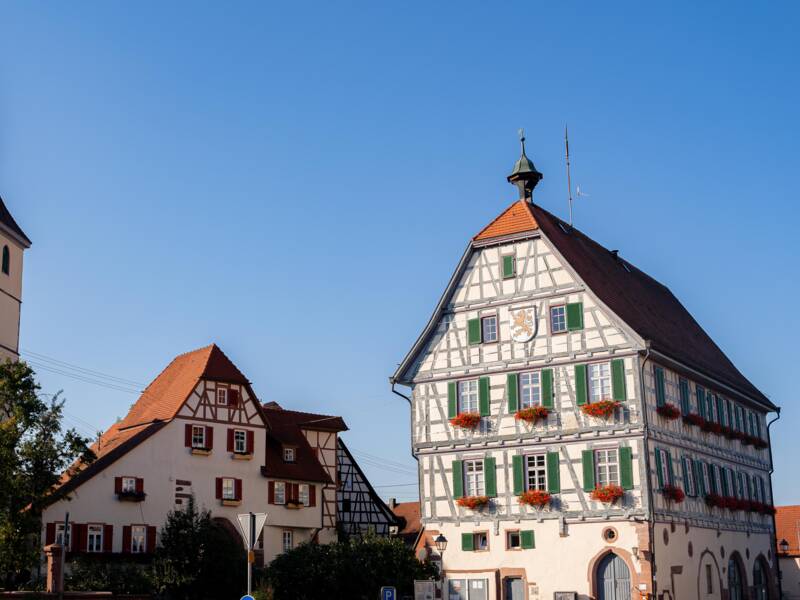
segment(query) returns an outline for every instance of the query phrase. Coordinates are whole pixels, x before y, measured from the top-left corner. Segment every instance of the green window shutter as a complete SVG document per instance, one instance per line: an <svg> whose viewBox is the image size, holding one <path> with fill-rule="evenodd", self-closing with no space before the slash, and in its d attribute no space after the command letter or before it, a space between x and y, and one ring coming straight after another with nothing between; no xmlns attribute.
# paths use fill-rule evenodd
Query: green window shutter
<svg viewBox="0 0 800 600"><path fill-rule="evenodd" d="M709 482L711 490L710 491L715 494L719 492L717 485L717 480L716 475L717 469L715 465L708 463Z"/></svg>
<svg viewBox="0 0 800 600"><path fill-rule="evenodd" d="M576 399L577 405L585 405L588 401L587 372L587 365L583 364L579 364L574 366L575 376L575 383Z"/></svg>
<svg viewBox="0 0 800 600"><path fill-rule="evenodd" d="M524 457L521 455L513 455L512 458L513 484L513 493L517 495L521 494L525 489L524 462Z"/></svg>
<svg viewBox="0 0 800 600"><path fill-rule="evenodd" d="M704 418L706 417L705 402L705 389L698 385L696 388L696 397L698 412L699 415Z"/></svg>
<svg viewBox="0 0 800 600"><path fill-rule="evenodd" d="M663 467L661 453L660 449L656 448L655 451L655 466L657 478L658 486L659 489L663 488L664 484L663 477Z"/></svg>
<svg viewBox="0 0 800 600"><path fill-rule="evenodd" d="M724 467L720 467L720 476L722 488L722 496L729 496L730 492L728 483L727 469Z"/></svg>
<svg viewBox="0 0 800 600"><path fill-rule="evenodd" d="M457 386L456 382L448 382L448 418L452 419L457 416L458 412L457 401Z"/></svg>
<svg viewBox="0 0 800 600"><path fill-rule="evenodd" d="M474 551L474 542L472 533L462 533L461 535L462 547L462 551Z"/></svg>
<svg viewBox="0 0 800 600"><path fill-rule="evenodd" d="M553 369L543 369L541 373L542 406L548 409L554 409L553 375Z"/></svg>
<svg viewBox="0 0 800 600"><path fill-rule="evenodd" d="M507 375L507 396L508 410L509 414L513 414L517 412L518 408L518 375L516 373Z"/></svg>
<svg viewBox="0 0 800 600"><path fill-rule="evenodd" d="M588 492L595 489L595 476L594 453L592 450L584 450L582 453L582 462L583 476L584 490Z"/></svg>
<svg viewBox="0 0 800 600"><path fill-rule="evenodd" d="M484 460L484 471L485 495L489 497L497 497L496 472L496 460L492 457L486 457Z"/></svg>
<svg viewBox="0 0 800 600"><path fill-rule="evenodd" d="M509 278L514 277L515 273L515 260L514 256L510 255L506 255L502 257L502 274L503 278Z"/></svg>
<svg viewBox="0 0 800 600"><path fill-rule="evenodd" d="M726 399L726 408L727 420L726 425L732 430L734 426L734 418L732 409L733 405L730 399Z"/></svg>
<svg viewBox="0 0 800 600"><path fill-rule="evenodd" d="M681 378L679 381L679 388L680 396L681 412L683 416L689 415L690 409L690 403L689 384L686 379Z"/></svg>
<svg viewBox="0 0 800 600"><path fill-rule="evenodd" d="M720 396L716 394L717 414L717 420L719 424L724 425L724 399Z"/></svg>
<svg viewBox="0 0 800 600"><path fill-rule="evenodd" d="M626 401L626 388L624 359L615 359L611 361L612 383L612 396L614 400L621 401Z"/></svg>
<svg viewBox="0 0 800 600"><path fill-rule="evenodd" d="M703 464L701 460L697 459L696 458L694 466L694 471L696 483L696 488L700 497L704 496L708 492L705 488L705 481L703 475Z"/></svg>
<svg viewBox="0 0 800 600"><path fill-rule="evenodd" d="M715 419L714 412L714 405L713 396L711 391L706 391L706 407L707 419L711 421L719 421L718 414Z"/></svg>
<svg viewBox="0 0 800 600"><path fill-rule="evenodd" d="M481 344L481 326L479 317L477 318L468 320L468 344Z"/></svg>
<svg viewBox="0 0 800 600"><path fill-rule="evenodd" d="M452 476L453 496L456 498L460 498L464 496L463 481L463 461L459 460L454 460L452 463Z"/></svg>
<svg viewBox="0 0 800 600"><path fill-rule="evenodd" d="M668 482L670 485L674 485L674 475L672 459L671 452L667 451L667 470Z"/></svg>
<svg viewBox="0 0 800 600"><path fill-rule="evenodd" d="M685 492L688 497L689 494L689 487L688 482L689 478L688 473L688 468L687 464L688 460L684 455L681 459L681 475L683 483L683 487Z"/></svg>
<svg viewBox="0 0 800 600"><path fill-rule="evenodd" d="M736 430L738 431L742 431L741 422L741 407L738 405L735 406L735 410Z"/></svg>
<svg viewBox="0 0 800 600"><path fill-rule="evenodd" d="M520 533L521 548L526 549L534 549L535 547L534 530L522 530Z"/></svg>
<svg viewBox="0 0 800 600"><path fill-rule="evenodd" d="M664 371L662 367L654 366L655 391L656 395L656 406L664 406L665 402L665 386Z"/></svg>
<svg viewBox="0 0 800 600"><path fill-rule="evenodd" d="M621 447L619 450L620 474L620 483L622 488L628 490L633 489L633 479L632 456L632 448L628 447Z"/></svg>
<svg viewBox="0 0 800 600"><path fill-rule="evenodd" d="M546 457L547 473L547 482L548 492L552 494L556 493L560 493L560 460L558 452L548 452Z"/></svg>
<svg viewBox="0 0 800 600"><path fill-rule="evenodd" d="M577 303L571 303L566 305L566 313L567 327L569 331L580 330L584 328L583 311L583 305L581 301Z"/></svg>
<svg viewBox="0 0 800 600"><path fill-rule="evenodd" d="M479 411L481 416L489 416L490 412L490 404L489 381L489 377L483 377L479 379Z"/></svg>

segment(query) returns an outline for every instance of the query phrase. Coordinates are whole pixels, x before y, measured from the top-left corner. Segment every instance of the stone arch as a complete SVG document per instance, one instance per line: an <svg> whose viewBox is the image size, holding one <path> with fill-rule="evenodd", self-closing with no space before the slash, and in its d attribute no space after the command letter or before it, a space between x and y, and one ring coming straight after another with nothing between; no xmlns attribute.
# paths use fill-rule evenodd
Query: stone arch
<svg viewBox="0 0 800 600"><path fill-rule="evenodd" d="M634 567L631 554L627 551L621 548L615 547L608 547L599 551L589 562L587 575L589 584L590 594L590 599L595 600L598 596L597 578L598 574L598 570L603 560L609 555L616 555L624 561L630 573L631 583L632 588L636 589L640 583L639 574Z"/></svg>
<svg viewBox="0 0 800 600"><path fill-rule="evenodd" d="M225 517L216 516L212 518L213 522L218 525L234 540L241 544L242 542L242 538L240 533L238 529L229 519Z"/></svg>
<svg viewBox="0 0 800 600"><path fill-rule="evenodd" d="M705 549L700 554L698 558L697 591L697 599L715 598L722 599L723 585L720 566L715 556L711 550ZM716 590L709 595L707 591L706 575L704 567L706 563L706 558L713 567L716 573Z"/></svg>
<svg viewBox="0 0 800 600"><path fill-rule="evenodd" d="M769 562L763 554L759 553L755 558L753 564L753 591L751 595L753 600L774 600L778 598L777 582L774 571L770 566ZM761 566L763 574L766 579L766 597L760 595L755 588L756 584L756 569Z"/></svg>
<svg viewBox="0 0 800 600"><path fill-rule="evenodd" d="M742 600L749 600L750 596L749 592L750 590L748 584L747 569L744 561L738 551L733 551L730 555L728 564L733 563L737 568L739 577L741 578ZM728 568L727 575L727 581L730 582L731 574L730 568ZM730 585L728 585L728 598L731 597Z"/></svg>

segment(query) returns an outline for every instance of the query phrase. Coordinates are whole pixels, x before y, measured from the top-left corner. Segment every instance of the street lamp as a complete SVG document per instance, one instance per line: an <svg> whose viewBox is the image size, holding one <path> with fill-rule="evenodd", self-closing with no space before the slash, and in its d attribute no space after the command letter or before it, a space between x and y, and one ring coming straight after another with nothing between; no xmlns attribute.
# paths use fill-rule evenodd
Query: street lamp
<svg viewBox="0 0 800 600"><path fill-rule="evenodd" d="M788 554L789 550L789 545L788 541L784 538L779 543L779 547L780 551L784 554ZM438 544L437 542L437 546L438 548Z"/></svg>
<svg viewBox="0 0 800 600"><path fill-rule="evenodd" d="M439 553L442 554L445 550L447 546L448 540L440 533L434 540L436 547ZM787 545L788 548L788 542Z"/></svg>

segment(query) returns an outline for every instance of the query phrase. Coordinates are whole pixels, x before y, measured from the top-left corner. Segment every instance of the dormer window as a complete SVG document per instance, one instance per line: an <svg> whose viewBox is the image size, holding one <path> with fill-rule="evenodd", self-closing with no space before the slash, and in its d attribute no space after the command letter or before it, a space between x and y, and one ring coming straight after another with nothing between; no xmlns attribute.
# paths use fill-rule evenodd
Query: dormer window
<svg viewBox="0 0 800 600"><path fill-rule="evenodd" d="M295 448L291 447L283 447L283 456L284 462L295 462Z"/></svg>
<svg viewBox="0 0 800 600"><path fill-rule="evenodd" d="M217 388L217 404L219 405L228 406L228 388Z"/></svg>

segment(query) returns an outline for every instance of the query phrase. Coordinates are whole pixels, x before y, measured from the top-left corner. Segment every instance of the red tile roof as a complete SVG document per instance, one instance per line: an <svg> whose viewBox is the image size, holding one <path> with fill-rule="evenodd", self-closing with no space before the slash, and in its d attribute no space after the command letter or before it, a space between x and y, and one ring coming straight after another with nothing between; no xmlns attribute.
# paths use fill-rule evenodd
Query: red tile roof
<svg viewBox="0 0 800 600"><path fill-rule="evenodd" d="M531 209L531 204L524 200L518 200L504 211L476 235L473 239L477 241L485 240L498 237L502 237L537 230L539 227L535 217Z"/></svg>
<svg viewBox="0 0 800 600"><path fill-rule="evenodd" d="M786 555L791 556L800 556L800 505L776 506L776 541L778 545L784 538L789 544L789 549Z"/></svg>
<svg viewBox="0 0 800 600"><path fill-rule="evenodd" d="M400 535L414 534L418 534L421 528L420 511L420 501L409 502L397 503L393 505L389 505L396 516L402 518L404 526L399 532Z"/></svg>

